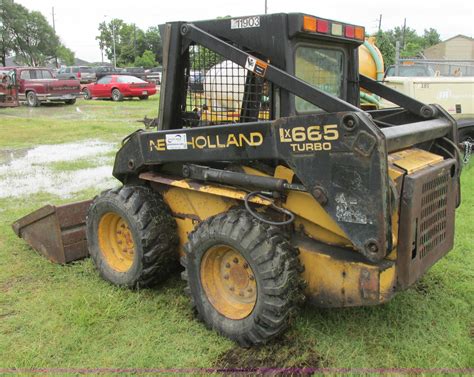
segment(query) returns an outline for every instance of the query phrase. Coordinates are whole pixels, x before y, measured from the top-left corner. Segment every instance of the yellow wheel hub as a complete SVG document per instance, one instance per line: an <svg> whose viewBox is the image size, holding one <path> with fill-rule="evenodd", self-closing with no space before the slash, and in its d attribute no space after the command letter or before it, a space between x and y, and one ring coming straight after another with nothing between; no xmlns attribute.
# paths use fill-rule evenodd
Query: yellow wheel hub
<svg viewBox="0 0 474 377"><path fill-rule="evenodd" d="M104 214L99 223L98 232L99 247L108 265L117 272L125 272L129 270L133 264L135 251L135 247L132 234L126 221L119 215L112 212Z"/></svg>
<svg viewBox="0 0 474 377"><path fill-rule="evenodd" d="M254 273L244 257L237 251L231 247L226 245L220 245L213 247L206 251L201 262L201 267L200 272L202 285L209 300L216 310L226 317L232 319L237 320L245 318L250 315L256 303L257 297L257 286Z"/></svg>

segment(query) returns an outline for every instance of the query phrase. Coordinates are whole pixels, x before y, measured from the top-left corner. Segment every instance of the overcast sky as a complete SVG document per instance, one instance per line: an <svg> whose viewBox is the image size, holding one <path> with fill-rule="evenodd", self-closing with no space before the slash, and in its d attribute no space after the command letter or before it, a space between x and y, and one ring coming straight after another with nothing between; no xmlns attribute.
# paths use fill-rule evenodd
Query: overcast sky
<svg viewBox="0 0 474 377"><path fill-rule="evenodd" d="M169 21L188 21L213 18L227 15L240 16L264 13L264 0L204 0L188 1L178 0L156 1L134 0L14 0L30 9L41 11L51 23L53 6L56 16L56 29L63 42L76 53L76 57L89 61L100 61L100 51L96 39L98 24L106 18L119 18L128 23L134 23L143 29ZM424 29L432 27L438 30L443 40L459 34L474 37L474 2L470 0L432 0L428 1L406 0L383 0L362 2L353 0L268 0L268 12L302 12L322 17L365 26L369 34L377 30L379 15L382 14L382 29L386 30L402 24L406 17L408 26L422 33ZM361 3L369 5L359 8Z"/></svg>

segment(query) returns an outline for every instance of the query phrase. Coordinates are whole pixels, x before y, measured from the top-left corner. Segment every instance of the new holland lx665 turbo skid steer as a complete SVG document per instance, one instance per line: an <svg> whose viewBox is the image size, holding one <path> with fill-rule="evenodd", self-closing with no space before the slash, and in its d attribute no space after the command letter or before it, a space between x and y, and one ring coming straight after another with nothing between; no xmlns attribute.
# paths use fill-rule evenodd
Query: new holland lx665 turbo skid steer
<svg viewBox="0 0 474 377"><path fill-rule="evenodd" d="M200 319L222 334L246 346L265 342L283 331L304 299L322 308L381 304L418 280L424 272L453 247L455 211L460 199L460 165L455 121L439 106L422 104L358 73L358 47L364 40L365 28L301 14L275 14L262 16L194 22L173 22L160 26L164 45L164 70L157 130L140 130L127 137L116 157L113 174L124 186L98 195L88 209L86 230L89 251L102 277L115 284L141 288L166 278L181 258L186 289ZM376 111L362 111L358 106L361 87L396 104L398 108Z"/></svg>

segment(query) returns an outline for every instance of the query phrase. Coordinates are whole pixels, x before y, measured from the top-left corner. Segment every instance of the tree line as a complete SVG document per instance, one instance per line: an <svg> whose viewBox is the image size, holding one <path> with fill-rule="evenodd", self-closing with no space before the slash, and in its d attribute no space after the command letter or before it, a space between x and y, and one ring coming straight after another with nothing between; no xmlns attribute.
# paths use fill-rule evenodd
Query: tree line
<svg viewBox="0 0 474 377"><path fill-rule="evenodd" d="M117 65L122 67L131 66L150 68L162 63L162 43L158 26L149 27L146 31L142 30L133 23L129 24L120 19L114 19L109 22L103 22L99 24L98 33L96 39L99 43L99 47L102 53L112 62L114 58L113 48L115 40L115 53L117 61Z"/></svg>
<svg viewBox="0 0 474 377"><path fill-rule="evenodd" d="M0 0L0 63L5 67L7 57L14 55L16 62L31 66L41 66L54 61L58 59L65 64L73 64L75 59L74 54L70 49L63 45L60 39L46 19L40 12L34 11L30 11L25 7L16 3L12 0Z"/></svg>
<svg viewBox="0 0 474 377"><path fill-rule="evenodd" d="M441 42L440 34L434 28L425 29L423 35L418 35L415 29L407 27L394 27L396 28L386 31L378 31L375 36L376 38L376 44L382 54L386 66L393 65L395 62L396 50L396 42L400 41L400 58L420 58L424 49Z"/></svg>

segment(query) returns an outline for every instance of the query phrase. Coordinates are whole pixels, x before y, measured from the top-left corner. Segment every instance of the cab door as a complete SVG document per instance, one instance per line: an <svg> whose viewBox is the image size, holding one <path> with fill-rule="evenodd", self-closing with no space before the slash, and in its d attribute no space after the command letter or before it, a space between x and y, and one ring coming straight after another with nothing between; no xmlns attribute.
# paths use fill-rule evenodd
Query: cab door
<svg viewBox="0 0 474 377"><path fill-rule="evenodd" d="M90 86L91 90L91 94L95 97L110 97L110 92L109 85L112 81L112 77L110 76L105 76L101 78L95 83L96 84Z"/></svg>

